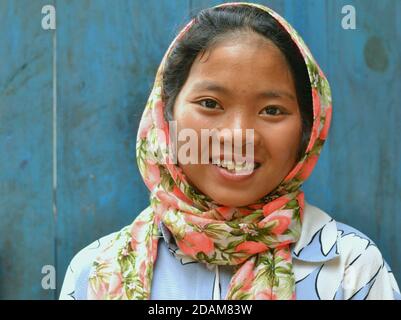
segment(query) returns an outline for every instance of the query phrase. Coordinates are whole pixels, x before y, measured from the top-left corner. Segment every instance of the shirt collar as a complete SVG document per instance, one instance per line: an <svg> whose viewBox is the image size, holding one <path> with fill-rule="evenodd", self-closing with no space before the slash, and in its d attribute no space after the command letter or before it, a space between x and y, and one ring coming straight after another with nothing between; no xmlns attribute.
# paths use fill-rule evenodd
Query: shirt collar
<svg viewBox="0 0 401 320"><path fill-rule="evenodd" d="M292 255L295 259L306 262L326 262L339 256L338 247L338 234L336 221L323 211L305 201L304 211L304 215L301 234L299 239L292 247ZM160 220L159 229L164 240L170 247L175 241L167 227Z"/></svg>
<svg viewBox="0 0 401 320"><path fill-rule="evenodd" d="M292 255L295 259L307 262L326 262L339 256L338 247L338 233L336 221L323 211L315 206L310 204L305 201L303 221L302 229L300 238L293 246Z"/></svg>

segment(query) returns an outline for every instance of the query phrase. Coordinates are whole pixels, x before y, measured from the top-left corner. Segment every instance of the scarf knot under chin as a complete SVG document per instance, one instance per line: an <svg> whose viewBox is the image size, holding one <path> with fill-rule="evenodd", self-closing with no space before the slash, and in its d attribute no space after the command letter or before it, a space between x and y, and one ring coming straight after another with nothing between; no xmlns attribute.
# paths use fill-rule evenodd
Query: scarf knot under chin
<svg viewBox="0 0 401 320"><path fill-rule="evenodd" d="M166 199L162 196L163 201L154 194L151 198L151 205L140 214L131 225L123 229L102 253L101 260L96 262L90 277L89 297L93 299L149 299L154 265L157 255L158 241L161 236L158 222L163 222L174 238L179 250L176 257L185 256L197 261L209 264L226 265L236 265L236 271L231 280L225 299L295 299L295 286L290 245L298 240L301 230L304 202L304 196L301 190L281 197L257 209L221 207L200 213L195 209L190 212L182 212L182 206L189 208L183 201L170 195L171 199ZM227 217L235 217L226 221ZM170 205L175 202L175 206Z"/></svg>
<svg viewBox="0 0 401 320"><path fill-rule="evenodd" d="M185 256L197 261L209 264L224 265L236 265L236 271L230 282L225 299L295 299L295 282L292 267L292 259L290 245L298 241L301 231L304 202L304 195L302 191L297 191L283 196L259 208L233 208L221 207L200 213L184 212L179 207L160 208L158 199L154 197L152 202L157 221L162 221L172 234L179 249L177 256Z"/></svg>

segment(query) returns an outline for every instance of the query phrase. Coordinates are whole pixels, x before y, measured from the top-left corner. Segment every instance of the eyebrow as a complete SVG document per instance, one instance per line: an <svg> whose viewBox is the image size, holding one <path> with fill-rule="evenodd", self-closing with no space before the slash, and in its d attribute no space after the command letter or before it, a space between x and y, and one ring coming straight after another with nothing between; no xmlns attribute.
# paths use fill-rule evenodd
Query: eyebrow
<svg viewBox="0 0 401 320"><path fill-rule="evenodd" d="M207 80L197 82L193 85L193 89L201 91L201 90L205 90L219 92L223 94L229 94L230 90L229 89L218 84ZM297 100L296 99L293 94L287 91L279 90L268 90L259 93L258 96L269 98L277 98L286 97L293 100Z"/></svg>

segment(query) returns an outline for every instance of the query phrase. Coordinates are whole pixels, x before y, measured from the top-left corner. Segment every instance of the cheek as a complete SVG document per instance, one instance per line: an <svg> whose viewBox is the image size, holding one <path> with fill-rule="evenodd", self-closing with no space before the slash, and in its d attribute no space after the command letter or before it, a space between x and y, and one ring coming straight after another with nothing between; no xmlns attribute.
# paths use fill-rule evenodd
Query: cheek
<svg viewBox="0 0 401 320"><path fill-rule="evenodd" d="M301 120L295 119L291 121L287 121L280 124L276 124L264 129L263 134L263 138L269 158L274 159L279 162L288 165L288 162L294 162L300 145L301 137Z"/></svg>
<svg viewBox="0 0 401 320"><path fill-rule="evenodd" d="M204 129L213 128L213 125L208 117L203 116L199 114L199 113L189 106L184 110L182 111L177 111L174 118L177 122L177 128L183 129L187 129L189 128L197 132L201 132L201 129Z"/></svg>
<svg viewBox="0 0 401 320"><path fill-rule="evenodd" d="M211 120L206 117L201 115L194 110L191 110L191 106L186 106L186 108L183 106L178 106L174 115L174 119L177 123L177 134L181 132L187 133L191 132L195 135L197 143L199 157L200 155L202 145L201 142L202 129L210 129L215 128L215 124ZM178 146L182 145L187 142L178 141Z"/></svg>
<svg viewBox="0 0 401 320"><path fill-rule="evenodd" d="M179 166L183 169L185 174L191 176L195 173L197 173L192 170L200 167L199 166L193 163L201 163L202 146L201 135L201 129L207 128L208 123L204 121L196 115L196 113L187 109L183 111L181 108L177 108L174 119L176 121L177 129L177 151ZM192 163L188 163L189 160Z"/></svg>

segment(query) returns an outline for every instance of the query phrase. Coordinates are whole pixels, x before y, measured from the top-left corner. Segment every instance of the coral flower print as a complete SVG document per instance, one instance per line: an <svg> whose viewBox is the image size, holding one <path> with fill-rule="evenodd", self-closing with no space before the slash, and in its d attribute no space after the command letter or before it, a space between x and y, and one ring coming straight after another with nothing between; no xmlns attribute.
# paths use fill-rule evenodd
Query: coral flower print
<svg viewBox="0 0 401 320"><path fill-rule="evenodd" d="M277 300L277 298L275 294L273 294L271 289L264 289L266 290L257 293L255 297L255 300Z"/></svg>
<svg viewBox="0 0 401 320"><path fill-rule="evenodd" d="M144 180L148 188L152 188L154 186L159 184L160 182L160 171L158 165L149 163L148 162L147 167L148 167L147 176Z"/></svg>
<svg viewBox="0 0 401 320"><path fill-rule="evenodd" d="M251 255L257 253L262 252L267 250L268 248L266 244L253 241L245 241L238 245L235 249L236 252L244 252Z"/></svg>
<svg viewBox="0 0 401 320"><path fill-rule="evenodd" d="M285 205L291 199L286 195L277 199L273 202L271 202L263 206L263 212L264 216L268 216L269 215L273 212L279 209Z"/></svg>
<svg viewBox="0 0 401 320"><path fill-rule="evenodd" d="M212 240L203 233L195 232L187 232L183 239L178 241L177 243L181 250L185 253L191 256L195 257L199 252L203 252L207 255L214 251L214 244Z"/></svg>
<svg viewBox="0 0 401 320"><path fill-rule="evenodd" d="M326 109L325 120L324 125L319 137L322 140L326 140L328 133L331 121L332 112L332 108L331 106Z"/></svg>
<svg viewBox="0 0 401 320"><path fill-rule="evenodd" d="M291 220L289 217L285 216L278 216L274 218L274 220L277 224L272 230L271 232L276 235L278 235L283 234L285 230L287 230L291 222Z"/></svg>
<svg viewBox="0 0 401 320"><path fill-rule="evenodd" d="M308 178L312 172L314 167L315 167L316 163L318 160L318 155L313 154L306 160L302 169L298 176L299 179L304 180Z"/></svg>

